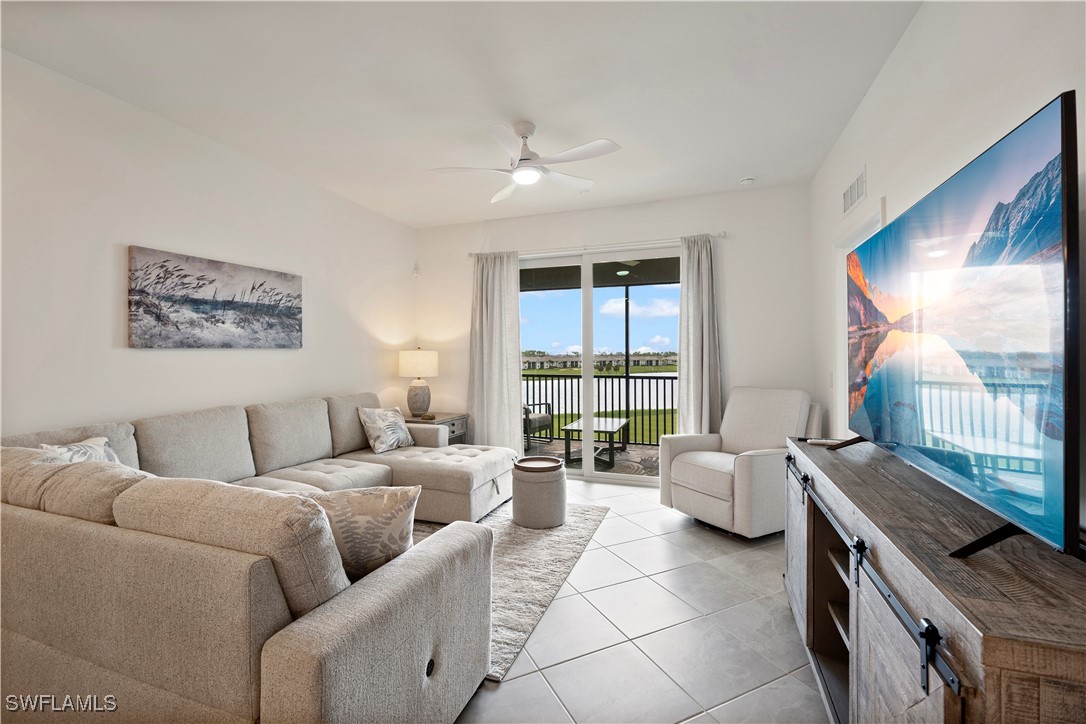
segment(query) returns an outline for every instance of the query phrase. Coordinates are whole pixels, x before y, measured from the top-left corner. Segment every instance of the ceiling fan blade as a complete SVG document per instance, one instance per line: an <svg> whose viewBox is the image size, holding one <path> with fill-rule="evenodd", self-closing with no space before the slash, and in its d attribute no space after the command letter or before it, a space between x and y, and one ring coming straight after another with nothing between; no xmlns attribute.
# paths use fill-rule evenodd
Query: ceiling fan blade
<svg viewBox="0 0 1086 724"><path fill-rule="evenodd" d="M495 193L491 200L492 204L497 203L510 197L517 187L519 185L515 182L512 182Z"/></svg>
<svg viewBox="0 0 1086 724"><path fill-rule="evenodd" d="M446 173L468 171L491 171L509 175L511 173L511 169L480 168L476 167L444 167L442 168L438 168L428 169L428 171L442 173Z"/></svg>
<svg viewBox="0 0 1086 724"><path fill-rule="evenodd" d="M507 153L512 161L516 161L520 159L521 144L521 140L516 134L514 130L505 124L492 124L486 128L490 134L494 139Z"/></svg>
<svg viewBox="0 0 1086 724"><path fill-rule="evenodd" d="M586 179L579 177L554 171L544 167L540 167L541 174L552 182L568 187L583 193L591 189L594 183L592 180Z"/></svg>
<svg viewBox="0 0 1086 724"><path fill-rule="evenodd" d="M620 150L620 146L615 142L605 139L598 139L576 147L531 161L529 165L545 165L584 160L600 156Z"/></svg>

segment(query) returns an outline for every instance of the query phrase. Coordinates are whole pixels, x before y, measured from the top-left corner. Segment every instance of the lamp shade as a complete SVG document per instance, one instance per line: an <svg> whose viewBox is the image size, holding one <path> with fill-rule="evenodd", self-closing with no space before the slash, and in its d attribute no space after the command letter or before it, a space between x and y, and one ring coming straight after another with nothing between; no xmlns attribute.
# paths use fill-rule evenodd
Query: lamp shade
<svg viewBox="0 0 1086 724"><path fill-rule="evenodd" d="M417 350L399 351L399 377L434 377L438 375L438 351L415 349Z"/></svg>

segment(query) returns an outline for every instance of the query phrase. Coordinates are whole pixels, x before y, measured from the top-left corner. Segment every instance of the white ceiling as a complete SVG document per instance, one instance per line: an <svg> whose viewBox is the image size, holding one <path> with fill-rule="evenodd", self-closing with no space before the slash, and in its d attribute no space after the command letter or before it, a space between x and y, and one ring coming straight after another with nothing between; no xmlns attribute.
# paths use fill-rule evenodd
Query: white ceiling
<svg viewBox="0 0 1086 724"><path fill-rule="evenodd" d="M108 3L3 3L3 47L416 228L497 218L625 204L738 189L738 178L754 175L762 187L809 180L832 146L917 9L919 3L853 2L365 3L192 2ZM524 118L538 125L531 147L543 156L602 136L618 142L624 150L598 159L561 165L560 170L597 181L586 195L543 183L518 190L510 200L491 206L488 198L506 182L496 174L434 174L425 169L446 166L506 166L507 158L485 131L487 124Z"/></svg>

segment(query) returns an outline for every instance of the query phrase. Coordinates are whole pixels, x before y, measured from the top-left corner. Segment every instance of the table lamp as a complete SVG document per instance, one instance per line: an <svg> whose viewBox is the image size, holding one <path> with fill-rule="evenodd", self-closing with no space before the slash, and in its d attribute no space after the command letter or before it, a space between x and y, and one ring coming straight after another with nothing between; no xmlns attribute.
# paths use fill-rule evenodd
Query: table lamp
<svg viewBox="0 0 1086 724"><path fill-rule="evenodd" d="M408 408L413 417L422 417L429 409L431 398L429 387L423 377L432 377L438 375L438 352L418 349L399 352L399 376L416 378L409 385L407 398Z"/></svg>

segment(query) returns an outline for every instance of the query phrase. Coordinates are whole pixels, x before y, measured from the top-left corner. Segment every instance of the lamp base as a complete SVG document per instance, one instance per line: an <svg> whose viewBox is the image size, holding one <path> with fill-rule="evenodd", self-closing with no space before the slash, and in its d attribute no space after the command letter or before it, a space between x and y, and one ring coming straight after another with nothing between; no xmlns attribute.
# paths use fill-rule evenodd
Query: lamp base
<svg viewBox="0 0 1086 724"><path fill-rule="evenodd" d="M419 417L429 410L431 399L430 391L426 381L420 378L415 378L411 383L408 389L407 400L409 411L413 417Z"/></svg>

